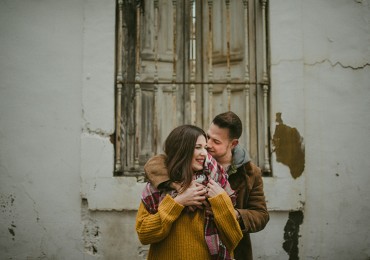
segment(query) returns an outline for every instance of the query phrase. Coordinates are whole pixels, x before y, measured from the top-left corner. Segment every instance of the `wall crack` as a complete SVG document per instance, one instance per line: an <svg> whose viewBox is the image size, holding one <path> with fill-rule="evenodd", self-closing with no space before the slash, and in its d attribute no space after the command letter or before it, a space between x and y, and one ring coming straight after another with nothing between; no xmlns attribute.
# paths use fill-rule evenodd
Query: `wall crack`
<svg viewBox="0 0 370 260"><path fill-rule="evenodd" d="M345 69L360 70L364 69L369 66L370 66L370 63L366 63L362 65L358 66L344 65L342 62L338 61L334 63L331 60L327 59L323 59L325 60L315 62L313 63L304 63L304 65L310 66L314 66L319 64L328 63L333 67L335 67L339 66Z"/></svg>
<svg viewBox="0 0 370 260"><path fill-rule="evenodd" d="M348 65L343 64L343 62L338 61L334 63L334 62L329 59L324 59L320 61L311 62L313 63L308 63L304 62L303 64L306 66L314 66L322 64L328 62L333 68L338 66L345 69L358 70L360 70L370 67L370 63L365 63L361 65L358 66ZM302 62L302 59L290 59L292 60L282 59L284 60L279 60L278 62L270 64L273 66L277 66L285 62Z"/></svg>

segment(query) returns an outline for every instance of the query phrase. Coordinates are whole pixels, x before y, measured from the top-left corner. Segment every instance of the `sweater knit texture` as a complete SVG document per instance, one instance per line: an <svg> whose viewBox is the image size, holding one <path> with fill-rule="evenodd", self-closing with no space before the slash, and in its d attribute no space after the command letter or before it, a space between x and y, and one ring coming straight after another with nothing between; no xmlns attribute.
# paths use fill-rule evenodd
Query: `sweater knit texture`
<svg viewBox="0 0 370 260"><path fill-rule="evenodd" d="M159 205L157 214L150 214L146 209L143 203L141 203L137 214L136 223L136 230L139 238L142 244L151 244L148 255L148 260L156 259L167 260L190 260L212 260L204 238L205 210L197 210L193 212L183 211L184 207L176 202L171 196L167 195ZM232 256L234 249L242 237L241 230L233 212L233 205L227 193L222 193L209 199L221 239Z"/></svg>

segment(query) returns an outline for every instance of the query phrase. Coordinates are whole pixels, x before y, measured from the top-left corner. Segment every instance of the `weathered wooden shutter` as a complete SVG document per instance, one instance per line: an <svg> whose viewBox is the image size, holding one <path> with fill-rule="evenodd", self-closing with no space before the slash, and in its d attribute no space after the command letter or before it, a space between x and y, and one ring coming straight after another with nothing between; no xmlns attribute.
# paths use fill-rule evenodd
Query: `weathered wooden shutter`
<svg viewBox="0 0 370 260"><path fill-rule="evenodd" d="M162 145L169 132L175 127L182 124L194 124L207 129L213 117L219 113L232 110L243 120L244 131L241 140L242 145L248 148L252 157L266 172L270 172L269 121L269 86L267 49L266 0L225 0L204 1L168 0L151 0L139 1L119 0L117 4L117 57L116 110L116 134L115 138L116 152L116 174L139 174L148 158L162 151Z"/></svg>

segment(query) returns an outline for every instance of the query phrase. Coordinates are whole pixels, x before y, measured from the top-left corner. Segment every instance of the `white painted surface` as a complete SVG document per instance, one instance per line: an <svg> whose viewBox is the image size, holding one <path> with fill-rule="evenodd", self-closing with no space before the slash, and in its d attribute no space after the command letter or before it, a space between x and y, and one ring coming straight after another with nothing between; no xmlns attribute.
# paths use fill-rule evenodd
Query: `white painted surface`
<svg viewBox="0 0 370 260"><path fill-rule="evenodd" d="M83 1L0 1L0 204L0 259L84 259L80 207L80 161L81 147L80 143L82 90L81 86L82 64Z"/></svg>
<svg viewBox="0 0 370 260"><path fill-rule="evenodd" d="M137 183L135 178L113 178L113 147L109 139L114 130L114 1L18 1L0 1L0 231L0 258L90 259L142 259L142 248L138 242L134 231L135 211L143 184ZM304 207L304 220L300 230L299 247L301 259L366 259L370 258L368 220L370 216L369 195L370 180L368 155L370 151L370 48L370 1L319 0L283 1L269 2L271 58L271 121L275 120L275 113L281 112L285 124L296 128L304 139L306 151L306 167L302 177L292 180L287 166L273 162L275 178L265 180L265 187L272 218L265 230L252 235L255 259L289 259L282 247L285 225L288 218L288 210ZM92 252L91 245L96 247L97 253ZM82 204L82 198L87 199L88 204Z"/></svg>

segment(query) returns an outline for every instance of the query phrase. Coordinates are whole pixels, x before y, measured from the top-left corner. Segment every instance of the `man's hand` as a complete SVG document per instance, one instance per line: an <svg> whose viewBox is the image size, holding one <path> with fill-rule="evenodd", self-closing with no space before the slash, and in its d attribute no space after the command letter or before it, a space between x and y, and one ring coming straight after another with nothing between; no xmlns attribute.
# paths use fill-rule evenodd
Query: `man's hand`
<svg viewBox="0 0 370 260"><path fill-rule="evenodd" d="M206 190L204 186L194 181L192 181L191 185L185 190L184 191L181 189L181 185L177 184L174 185L179 193L174 199L176 202L184 206L201 206L206 199Z"/></svg>

